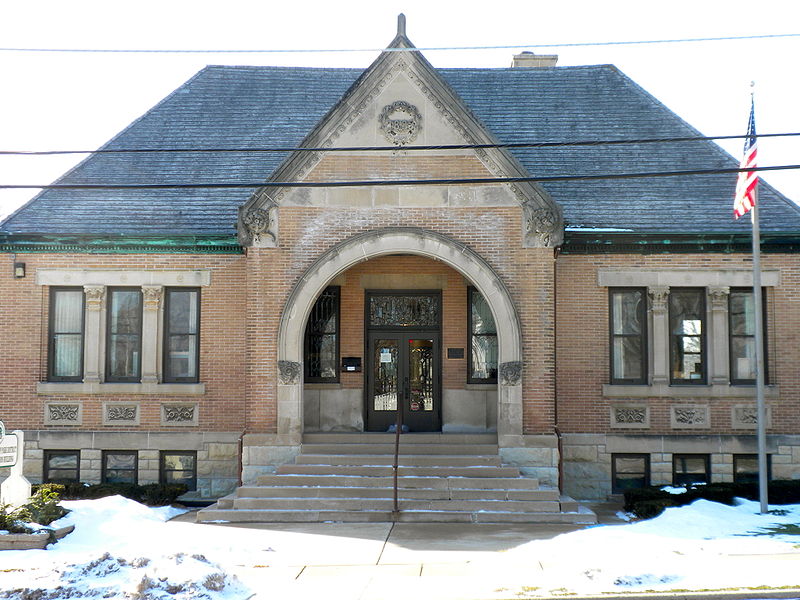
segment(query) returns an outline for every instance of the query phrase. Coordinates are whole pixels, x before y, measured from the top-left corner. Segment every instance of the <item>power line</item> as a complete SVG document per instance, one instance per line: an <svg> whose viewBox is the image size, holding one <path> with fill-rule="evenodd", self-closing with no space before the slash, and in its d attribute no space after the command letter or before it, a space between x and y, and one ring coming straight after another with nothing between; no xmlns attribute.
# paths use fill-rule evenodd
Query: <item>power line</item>
<svg viewBox="0 0 800 600"><path fill-rule="evenodd" d="M421 145L417 146L362 146L340 147L236 147L232 148L220 147L198 148L134 148L83 150L56 150L36 151L0 150L0 156L40 156L82 154L125 154L148 153L235 153L338 152L397 151L491 149L499 148L510 149L566 147L576 146L625 145L741 139L750 137L759 138L796 137L800 136L800 132L760 134L755 136L741 135L675 137L629 139L619 140L589 140L484 144Z"/></svg>
<svg viewBox="0 0 800 600"><path fill-rule="evenodd" d="M471 185L526 183L546 183L550 182L636 179L701 175L728 174L744 172L762 172L800 169L800 164L794 164L743 169L737 168L706 169L629 173L527 177L509 177L446 179L366 180L315 182L303 181L289 182L285 181L193 183L115 184L70 184L60 183L43 185L33 184L0 184L0 189L51 189L74 190L147 190L170 189L247 189L270 188L327 188L385 186Z"/></svg>
<svg viewBox="0 0 800 600"><path fill-rule="evenodd" d="M442 51L481 50L531 48L555 48L644 45L728 41L789 38L800 37L800 33L786 33L782 34L763 34L740 36L701 37L691 38L672 38L648 40L609 41L599 42L574 42L547 44L486 45L476 46L445 46L402 48L367 48L289 49L124 49L58 48L36 48L2 47L0 52L55 53L98 53L121 54L273 54L391 52Z"/></svg>

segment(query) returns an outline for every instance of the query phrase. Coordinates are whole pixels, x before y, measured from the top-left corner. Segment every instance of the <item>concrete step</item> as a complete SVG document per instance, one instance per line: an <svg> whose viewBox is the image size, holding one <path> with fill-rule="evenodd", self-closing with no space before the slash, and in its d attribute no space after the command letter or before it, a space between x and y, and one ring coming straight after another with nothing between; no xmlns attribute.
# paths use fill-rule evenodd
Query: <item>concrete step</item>
<svg viewBox="0 0 800 600"><path fill-rule="evenodd" d="M496 433L435 433L423 433L401 434L400 439L401 445L417 445L446 444L464 446L486 444L497 445L497 437ZM367 444L371 445L378 444L395 444L395 433L359 432L344 432L340 433L330 432L303 433L302 444Z"/></svg>
<svg viewBox="0 0 800 600"><path fill-rule="evenodd" d="M233 507L238 510L276 510L317 511L333 510L348 511L392 511L393 500L389 498L236 498ZM561 511L559 501L524 501L496 500L404 499L400 498L399 505L401 510L420 511L496 512L536 513Z"/></svg>
<svg viewBox="0 0 800 600"><path fill-rule="evenodd" d="M481 444L419 443L409 444L402 441L399 450L399 455L497 455L498 448L496 444ZM310 443L304 442L301 447L301 454L338 455L348 454L393 455L395 450L393 441L385 443L360 443L352 441L340 443Z"/></svg>
<svg viewBox="0 0 800 600"><path fill-rule="evenodd" d="M456 489L441 488L400 488L397 495L402 499L463 500L508 500L531 501L560 501L557 490ZM392 487L337 487L333 486L321 487L298 487L255 486L239 488L234 498L392 498L394 492ZM232 504L228 496L219 501Z"/></svg>
<svg viewBox="0 0 800 600"><path fill-rule="evenodd" d="M398 477L398 488L403 489L419 488L432 489L478 489L539 490L538 479L520 477L510 478L488 477L449 477L438 475L436 476L404 476ZM393 478L390 473L386 476L324 474L273 474L260 476L257 481L257 486L298 486L343 487L347 486L362 487L393 487Z"/></svg>
<svg viewBox="0 0 800 600"><path fill-rule="evenodd" d="M596 516L590 511L575 513L546 512L534 513L484 512L434 511L402 511L396 516L390 511L292 511L270 510L226 510L217 508L213 505L197 512L197 522L243 522L258 523L281 522L285 523L298 522L393 522L452 523L539 523L562 524L596 524Z"/></svg>
<svg viewBox="0 0 800 600"><path fill-rule="evenodd" d="M497 455L400 455L397 462L401 466L440 466L444 467L501 466L501 458ZM354 454L331 455L327 454L302 454L296 457L295 464L336 465L393 465L394 455Z"/></svg>
<svg viewBox="0 0 800 600"><path fill-rule="evenodd" d="M520 477L519 471L516 467L484 466L467 467L405 466L398 469L398 475L403 476L469 477L471 478L486 477L496 478L501 477ZM327 465L311 465L295 464L293 465L284 465L278 468L277 473L290 475L353 475L383 477L392 476L392 467L377 465L373 466Z"/></svg>

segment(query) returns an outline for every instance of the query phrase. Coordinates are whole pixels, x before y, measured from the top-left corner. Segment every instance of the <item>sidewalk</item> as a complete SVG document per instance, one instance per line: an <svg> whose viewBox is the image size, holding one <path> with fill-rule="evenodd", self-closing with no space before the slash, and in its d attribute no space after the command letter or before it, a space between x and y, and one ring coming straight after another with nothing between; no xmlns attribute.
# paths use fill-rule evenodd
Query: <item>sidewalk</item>
<svg viewBox="0 0 800 600"><path fill-rule="evenodd" d="M234 572L237 577L257 593L253 600L321 598L328 600L488 600L511 598L541 597L546 592L535 585L549 567L546 559L530 561L510 551L534 540L544 540L585 527L568 525L509 524L314 523L310 524L221 524L213 526L243 528L269 531L269 543L276 552L270 564L259 568L245 567ZM616 516L619 505L604 503L590 506L597 513L600 524L620 524L624 522ZM798 590L765 592L753 590L742 594L724 594L730 598L799 598ZM800 553L786 556L787 568L800 570ZM703 594L684 594L680 597L703 598ZM735 569L736 557L725 557ZM177 520L192 521L192 513ZM723 597L718 593L704 595L709 598ZM625 598L642 597L633 593Z"/></svg>

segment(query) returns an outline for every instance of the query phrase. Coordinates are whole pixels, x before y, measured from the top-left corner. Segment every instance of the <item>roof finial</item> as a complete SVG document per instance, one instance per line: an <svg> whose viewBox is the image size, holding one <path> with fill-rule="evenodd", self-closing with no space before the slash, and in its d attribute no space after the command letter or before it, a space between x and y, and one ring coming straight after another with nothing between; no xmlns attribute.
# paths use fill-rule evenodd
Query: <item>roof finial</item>
<svg viewBox="0 0 800 600"><path fill-rule="evenodd" d="M406 35L406 18L404 14L400 13L397 20L397 35L405 37Z"/></svg>

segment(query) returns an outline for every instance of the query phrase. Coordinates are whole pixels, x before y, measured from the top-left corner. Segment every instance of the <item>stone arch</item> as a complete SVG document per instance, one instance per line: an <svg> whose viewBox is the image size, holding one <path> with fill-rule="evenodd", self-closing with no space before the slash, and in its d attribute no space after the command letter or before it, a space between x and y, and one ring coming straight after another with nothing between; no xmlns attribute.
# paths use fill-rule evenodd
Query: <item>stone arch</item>
<svg viewBox="0 0 800 600"><path fill-rule="evenodd" d="M521 328L517 312L508 290L499 275L483 258L464 244L438 233L418 228L385 228L356 235L328 250L311 265L295 285L286 302L279 326L278 337L278 433L291 436L299 443L303 428L303 383L302 378L303 342L306 321L316 298L331 280L357 263L389 254L410 254L428 257L445 263L469 279L487 300L493 314L498 332L499 375L498 388L498 436L500 444L511 443L507 436L521 435L522 411L521 378L522 360Z"/></svg>

